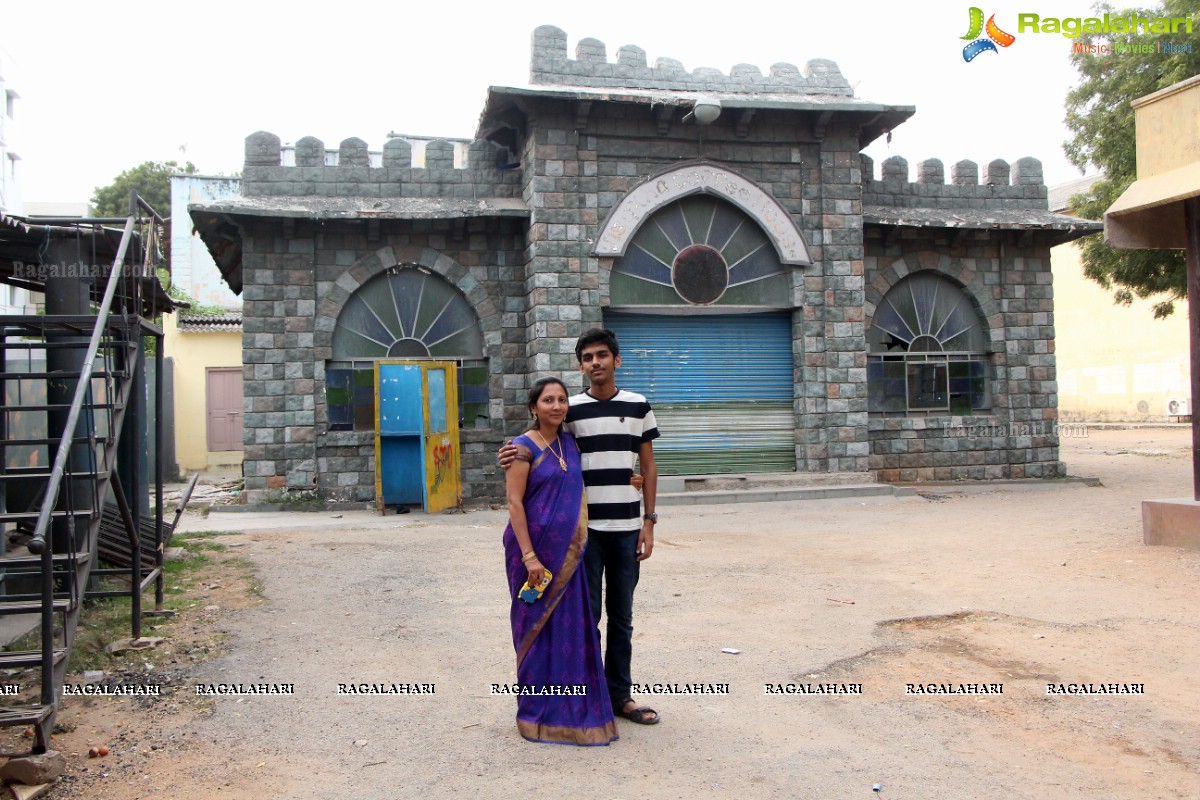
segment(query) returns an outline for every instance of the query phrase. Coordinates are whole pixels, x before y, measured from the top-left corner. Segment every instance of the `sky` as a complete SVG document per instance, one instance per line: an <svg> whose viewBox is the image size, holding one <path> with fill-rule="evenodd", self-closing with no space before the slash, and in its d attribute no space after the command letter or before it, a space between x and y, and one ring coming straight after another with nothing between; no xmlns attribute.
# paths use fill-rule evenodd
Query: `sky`
<svg viewBox="0 0 1200 800"><path fill-rule="evenodd" d="M390 132L422 136L472 137L489 87L528 85L530 36L536 26L551 23L567 32L569 54L583 37L604 41L611 62L622 44L640 45L652 65L659 56L679 59L687 69L714 66L726 74L735 63L804 65L809 58L832 58L863 100L916 107L915 116L866 150L878 163L892 155L904 156L915 181L917 162L935 156L947 165L966 158L979 163L1032 156L1042 161L1047 184L1065 183L1081 174L1063 155L1065 94L1079 80L1068 59L1072 41L1058 34L1017 33L1017 10L1045 17L1088 17L1092 4L1076 0L1043 0L979 7L1016 39L1010 46L963 61L971 3L940 0L915 4L861 0L815 5L796 2L682 3L615 0L599 3L539 0L382 3L348 0L322 5L211 0L204 3L114 1L101 3L10 3L0 14L0 43L18 67L11 80L18 92L15 141L24 201L83 202L122 171L145 161L192 161L203 174L233 174L242 168L244 137L262 129L291 142L312 134L331 147L353 135L379 150Z"/></svg>

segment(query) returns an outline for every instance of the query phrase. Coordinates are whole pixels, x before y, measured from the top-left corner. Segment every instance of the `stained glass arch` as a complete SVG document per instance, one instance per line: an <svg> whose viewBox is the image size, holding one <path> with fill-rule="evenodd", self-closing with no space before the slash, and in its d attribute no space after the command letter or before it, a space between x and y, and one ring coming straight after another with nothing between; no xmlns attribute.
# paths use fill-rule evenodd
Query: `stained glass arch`
<svg viewBox="0 0 1200 800"><path fill-rule="evenodd" d="M949 278L931 271L923 271L908 275L890 289L876 308L868 340L870 352L983 352L987 350L988 334L985 323L968 294Z"/></svg>
<svg viewBox="0 0 1200 800"><path fill-rule="evenodd" d="M340 312L332 335L332 359L337 360L420 357L477 359L484 355L482 326L472 306L458 290L443 278L419 267L396 266L370 278L348 300Z"/></svg>
<svg viewBox="0 0 1200 800"><path fill-rule="evenodd" d="M637 231L622 257L615 260L608 295L612 308L643 306L748 306L766 308L791 308L789 267L784 265L761 225L740 208L709 194L688 196L655 212Z"/></svg>

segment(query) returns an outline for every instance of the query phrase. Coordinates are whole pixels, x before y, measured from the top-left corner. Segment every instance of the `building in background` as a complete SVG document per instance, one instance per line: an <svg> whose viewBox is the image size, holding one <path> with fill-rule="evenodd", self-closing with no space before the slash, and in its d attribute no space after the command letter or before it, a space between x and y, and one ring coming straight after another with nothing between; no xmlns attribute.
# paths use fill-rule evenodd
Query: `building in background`
<svg viewBox="0 0 1200 800"><path fill-rule="evenodd" d="M19 90L19 72L16 64L0 43L0 225L6 224L6 216L21 216L25 213L19 177L20 171L20 158L19 127L16 120L19 114L18 102L21 96ZM22 287L0 282L0 315L31 314L36 310L30 291Z"/></svg>
<svg viewBox="0 0 1200 800"><path fill-rule="evenodd" d="M171 364L176 460L180 472L240 470L243 450L242 298L231 291L204 245L194 233L187 210L189 204L225 199L240 196L240 179L226 176L176 175L171 177L171 240L170 261L173 286L188 295L197 305L164 317L165 354Z"/></svg>
<svg viewBox="0 0 1200 800"><path fill-rule="evenodd" d="M444 481L461 479L464 498L503 497L495 449L527 424L526 389L540 374L553 373L582 389L573 349L578 334L600 324L618 332L622 345L621 384L649 396L663 433L654 450L663 476L750 472L875 473L885 480L1056 477L1065 473L1059 454L1051 247L1100 230L1100 224L1049 212L1040 161L920 162L914 181L900 156L875 165L860 151L914 114L915 108L863 100L831 60L688 71L672 58L648 65L644 49L623 45L610 63L604 42L583 38L570 58L565 31L547 25L534 31L529 86L492 86L465 162L455 141L427 142L421 164L404 136L387 139L377 161L360 138L345 139L332 159L322 140L306 136L290 151L267 131L247 136L242 196L191 204L195 224L229 285L244 296L246 496L253 503L285 488L316 488L328 499L408 503L409 481L390 495L385 478L413 471L429 497Z"/></svg>
<svg viewBox="0 0 1200 800"><path fill-rule="evenodd" d="M1190 382L1187 315L1185 304L1177 304L1176 312L1166 319L1154 319L1151 300L1136 299L1128 306L1114 303L1112 293L1084 275L1079 244L1072 242L1056 246L1051 252L1055 302L1055 352L1058 364L1059 413L1063 421L1120 422L1153 422L1174 421L1189 414L1188 403ZM1097 177L1086 177L1049 189L1049 210L1070 215L1070 199L1089 188Z"/></svg>

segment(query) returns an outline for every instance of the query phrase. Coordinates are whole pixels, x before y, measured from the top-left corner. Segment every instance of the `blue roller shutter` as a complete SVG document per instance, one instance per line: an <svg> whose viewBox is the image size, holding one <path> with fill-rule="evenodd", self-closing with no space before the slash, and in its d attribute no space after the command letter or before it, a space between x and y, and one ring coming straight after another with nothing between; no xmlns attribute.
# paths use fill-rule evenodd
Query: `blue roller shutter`
<svg viewBox="0 0 1200 800"><path fill-rule="evenodd" d="M622 364L617 374L619 387L645 394L653 407L662 436L654 445L660 474L672 475L795 471L792 334L788 313L676 316L608 312L604 318L605 326L618 335Z"/></svg>

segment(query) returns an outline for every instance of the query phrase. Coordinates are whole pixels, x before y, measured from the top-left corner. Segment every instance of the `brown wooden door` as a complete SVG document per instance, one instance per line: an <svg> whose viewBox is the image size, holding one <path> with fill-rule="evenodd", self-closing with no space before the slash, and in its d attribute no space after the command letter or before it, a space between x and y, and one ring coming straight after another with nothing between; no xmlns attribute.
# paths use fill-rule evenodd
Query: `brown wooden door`
<svg viewBox="0 0 1200 800"><path fill-rule="evenodd" d="M243 370L239 368L207 368L207 445L209 451L243 451Z"/></svg>

